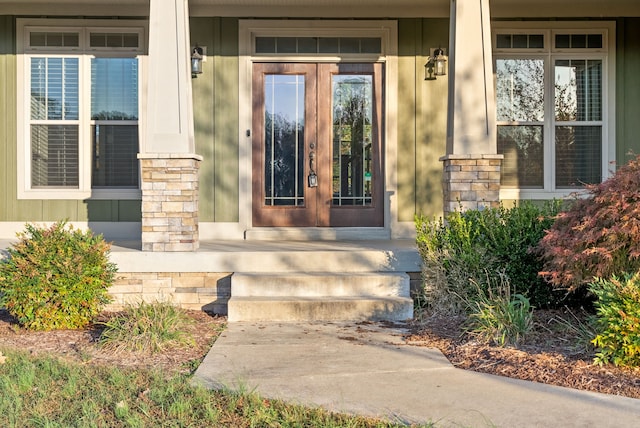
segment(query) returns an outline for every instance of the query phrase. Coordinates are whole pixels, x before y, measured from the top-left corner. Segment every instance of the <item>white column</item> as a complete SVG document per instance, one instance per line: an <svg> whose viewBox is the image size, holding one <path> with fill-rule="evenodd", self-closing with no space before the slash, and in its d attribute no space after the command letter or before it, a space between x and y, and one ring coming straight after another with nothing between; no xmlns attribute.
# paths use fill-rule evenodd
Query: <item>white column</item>
<svg viewBox="0 0 640 428"><path fill-rule="evenodd" d="M195 251L199 248L198 199L199 164L202 158L195 154L193 109L191 81L188 0L150 0L148 77L146 90L147 101L143 120L146 124L145 139L138 157L141 161L142 218L142 251Z"/></svg>
<svg viewBox="0 0 640 428"><path fill-rule="evenodd" d="M462 209L480 209L499 206L501 166L503 156L497 154L496 128L496 110L492 60L489 0L451 0L450 29L450 69L448 103L446 155L441 158L443 162L443 181L444 213Z"/></svg>
<svg viewBox="0 0 640 428"><path fill-rule="evenodd" d="M449 96L447 128L447 155L496 154L496 112L492 60L489 0L451 0L450 31L450 65Z"/></svg>
<svg viewBox="0 0 640 428"><path fill-rule="evenodd" d="M195 152L194 137L192 91L191 82L188 0L150 0L149 35L149 46L146 113L143 117L146 123L145 141L143 147L144 153L164 153L191 154Z"/></svg>

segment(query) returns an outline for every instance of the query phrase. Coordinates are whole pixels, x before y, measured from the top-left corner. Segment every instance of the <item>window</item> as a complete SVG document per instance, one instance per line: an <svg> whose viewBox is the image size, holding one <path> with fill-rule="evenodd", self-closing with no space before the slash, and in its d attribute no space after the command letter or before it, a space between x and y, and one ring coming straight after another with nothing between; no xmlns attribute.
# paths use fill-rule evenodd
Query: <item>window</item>
<svg viewBox="0 0 640 428"><path fill-rule="evenodd" d="M608 44L612 31L608 28L586 28L589 24L568 24L569 28L560 28L557 24L546 24L549 28L524 29L494 28L494 53L496 84L497 130L497 152L504 155L501 182L501 197L509 198L562 196L579 189L585 184L597 183L606 178L610 160L614 159L613 126L608 125L606 118L613 119L613 103L607 96L614 96L606 76L612 76L613 50Z"/></svg>
<svg viewBox="0 0 640 428"><path fill-rule="evenodd" d="M95 27L71 26L57 27L48 20L47 26L31 25L27 22L19 24L19 32L25 35L18 47L23 55L19 101L23 107L20 141L24 142L19 158L19 198L67 199L93 197L102 198L139 198L139 169L137 155L139 151L140 57L144 48L144 27Z"/></svg>

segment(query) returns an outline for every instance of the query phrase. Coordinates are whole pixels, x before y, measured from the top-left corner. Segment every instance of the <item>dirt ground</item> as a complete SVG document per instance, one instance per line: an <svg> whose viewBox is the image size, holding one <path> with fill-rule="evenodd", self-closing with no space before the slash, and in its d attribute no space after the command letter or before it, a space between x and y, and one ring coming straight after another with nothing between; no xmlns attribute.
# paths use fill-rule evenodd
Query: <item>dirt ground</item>
<svg viewBox="0 0 640 428"><path fill-rule="evenodd" d="M576 345L579 332L567 326L563 320L584 320L586 315L566 311L535 311L535 330L516 348L503 348L480 344L471 337L460 334L462 319L451 317L430 317L417 320L411 326L412 333L407 335L407 343L413 346L438 347L454 365L460 368L579 389L640 398L640 370L621 369L610 365L601 367L592 364L595 351L583 340L581 346ZM173 349L155 355L142 355L134 353L114 353L103 350L96 344L101 330L99 324L84 330L41 332L32 332L21 329L5 311L0 310L0 349L17 348L36 354L56 355L64 359L93 364L107 364L122 367L147 368L151 367L160 368L167 372L188 373L194 369L207 352L226 322L225 317L214 317L200 311L188 311L189 316L195 321L190 332L195 341L195 346Z"/></svg>

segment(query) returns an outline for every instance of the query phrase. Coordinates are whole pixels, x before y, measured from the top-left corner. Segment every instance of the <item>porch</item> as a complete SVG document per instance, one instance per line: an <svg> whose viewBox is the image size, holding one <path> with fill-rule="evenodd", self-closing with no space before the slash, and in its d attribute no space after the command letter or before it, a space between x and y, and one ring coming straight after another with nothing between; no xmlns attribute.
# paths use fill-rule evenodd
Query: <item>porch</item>
<svg viewBox="0 0 640 428"><path fill-rule="evenodd" d="M155 252L141 251L142 243L137 240L112 242L110 258L118 267L117 279L109 291L114 300L108 309L117 310L126 304L141 301L166 300L186 309L202 310L228 316L231 321L271 320L276 321L317 320L406 319L412 316L413 306L410 290L419 286L421 262L413 239L322 240L306 241L290 240L249 240L201 241L199 250L192 252ZM10 246L11 240L0 240L0 252Z"/></svg>

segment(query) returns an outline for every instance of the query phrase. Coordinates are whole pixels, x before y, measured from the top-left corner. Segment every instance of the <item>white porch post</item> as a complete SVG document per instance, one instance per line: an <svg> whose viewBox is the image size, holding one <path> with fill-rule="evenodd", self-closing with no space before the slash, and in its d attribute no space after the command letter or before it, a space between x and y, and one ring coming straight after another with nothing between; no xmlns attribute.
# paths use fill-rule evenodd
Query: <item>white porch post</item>
<svg viewBox="0 0 640 428"><path fill-rule="evenodd" d="M489 0L451 0L450 29L450 68L446 155L442 158L444 170L443 181L445 214L460 207L464 209L476 209L486 206L494 206L499 203L500 171L502 156L497 154L496 131L496 110L492 58Z"/></svg>
<svg viewBox="0 0 640 428"><path fill-rule="evenodd" d="M142 250L147 251L195 251L198 247L198 170L201 157L195 154L193 110L191 81L188 0L150 0L147 99L144 118L146 125L145 136L139 156L142 172Z"/></svg>

